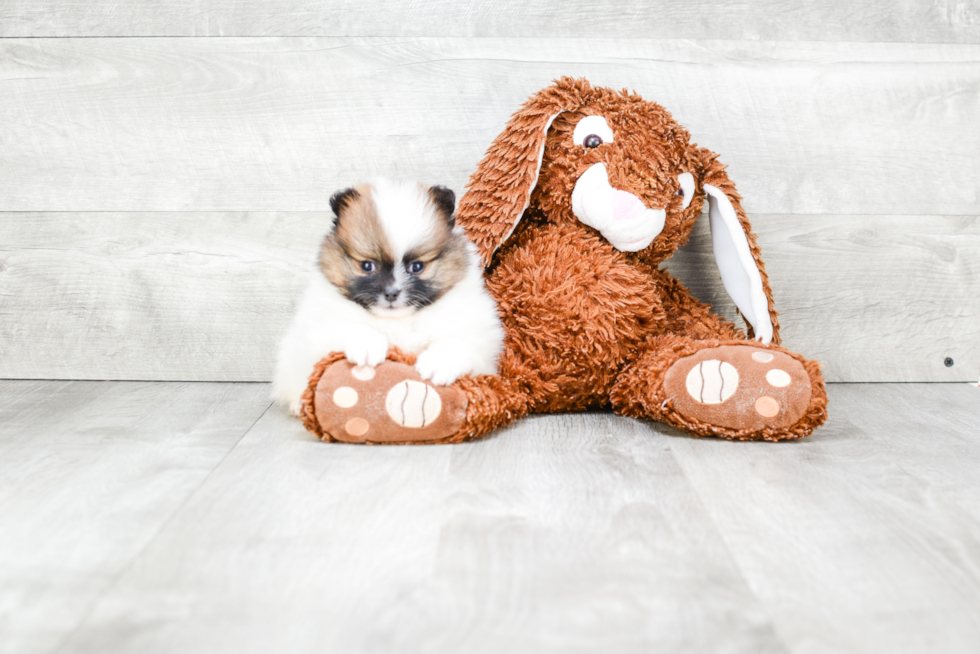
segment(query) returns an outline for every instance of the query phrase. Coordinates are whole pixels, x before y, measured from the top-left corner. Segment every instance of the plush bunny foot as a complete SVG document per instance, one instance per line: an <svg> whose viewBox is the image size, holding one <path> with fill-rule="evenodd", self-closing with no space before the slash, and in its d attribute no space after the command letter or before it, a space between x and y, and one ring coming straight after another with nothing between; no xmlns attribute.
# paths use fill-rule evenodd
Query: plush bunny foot
<svg viewBox="0 0 980 654"><path fill-rule="evenodd" d="M389 360L375 367L354 365L345 360L339 360L327 365L315 386L311 410L306 412L305 421L308 427L323 439L354 443L406 443L439 441L457 433L466 417L467 397L455 387L437 386L424 382L412 366Z"/></svg>
<svg viewBox="0 0 980 654"><path fill-rule="evenodd" d="M622 415L661 421L693 434L739 440L762 440L775 441L808 436L827 419L827 399L825 386L817 362L807 360L778 346L766 346L744 341L698 341L675 335L665 335L653 342L652 347L621 371L610 394L613 410Z"/></svg>
<svg viewBox="0 0 980 654"><path fill-rule="evenodd" d="M721 346L700 350L673 363L665 375L663 392L679 415L692 423L742 432L757 432L787 429L796 424L805 414L810 404L812 391L810 377L801 362L781 351L746 345Z"/></svg>

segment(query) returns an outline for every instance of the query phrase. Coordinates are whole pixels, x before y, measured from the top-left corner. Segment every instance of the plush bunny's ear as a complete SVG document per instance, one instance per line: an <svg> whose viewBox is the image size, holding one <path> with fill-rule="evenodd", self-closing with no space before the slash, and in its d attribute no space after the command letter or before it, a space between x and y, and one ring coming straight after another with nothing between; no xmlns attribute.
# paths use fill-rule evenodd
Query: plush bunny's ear
<svg viewBox="0 0 980 654"><path fill-rule="evenodd" d="M460 201L457 220L480 251L485 265L489 265L495 251L510 237L530 203L530 196L537 182L542 163L547 132L558 113L529 115L522 111L513 117L502 134L497 137L469 181L469 189Z"/></svg>
<svg viewBox="0 0 980 654"><path fill-rule="evenodd" d="M561 113L580 106L582 93L590 88L586 81L564 78L533 96L512 116L502 133L493 141L486 154L469 180L468 190L460 201L457 213L457 223L463 226L468 236L479 248L485 265L489 265L494 253L513 233L527 208L542 165L546 138L552 123Z"/></svg>
<svg viewBox="0 0 980 654"><path fill-rule="evenodd" d="M748 325L750 335L763 343L780 344L778 315L774 308L772 294L760 249L741 205L739 196L725 172L725 167L717 161L716 155L707 153L703 187L709 201L709 215L713 250L724 287Z"/></svg>

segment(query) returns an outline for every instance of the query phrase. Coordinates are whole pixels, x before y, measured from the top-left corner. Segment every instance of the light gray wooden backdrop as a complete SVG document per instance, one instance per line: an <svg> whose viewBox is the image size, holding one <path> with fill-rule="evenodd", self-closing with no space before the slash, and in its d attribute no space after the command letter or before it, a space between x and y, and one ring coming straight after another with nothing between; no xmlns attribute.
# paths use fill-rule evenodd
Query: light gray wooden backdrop
<svg viewBox="0 0 980 654"><path fill-rule="evenodd" d="M776 0L744 2L505 2L477 5L441 0L405 3L333 1L182 0L121 6L109 1L5 0L0 15L0 378L195 380L268 380L275 347L328 219L327 198L337 188L383 173L461 187L489 143L524 98L559 75L586 76L596 84L633 89L669 108L701 144L720 153L743 195L772 277L787 346L823 361L830 381L976 381L980 359L980 12L976 2L831 2L792 7ZM693 243L668 264L702 299L733 315L709 260L705 226L699 225Z"/></svg>

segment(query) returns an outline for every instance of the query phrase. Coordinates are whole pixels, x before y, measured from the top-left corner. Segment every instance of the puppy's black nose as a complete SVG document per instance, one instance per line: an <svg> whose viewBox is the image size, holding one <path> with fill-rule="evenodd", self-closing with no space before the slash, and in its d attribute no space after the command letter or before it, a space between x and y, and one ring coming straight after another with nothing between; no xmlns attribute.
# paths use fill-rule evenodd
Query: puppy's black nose
<svg viewBox="0 0 980 654"><path fill-rule="evenodd" d="M393 286L389 286L384 289L383 296L386 300L390 302L394 302L398 298L400 291L397 287Z"/></svg>

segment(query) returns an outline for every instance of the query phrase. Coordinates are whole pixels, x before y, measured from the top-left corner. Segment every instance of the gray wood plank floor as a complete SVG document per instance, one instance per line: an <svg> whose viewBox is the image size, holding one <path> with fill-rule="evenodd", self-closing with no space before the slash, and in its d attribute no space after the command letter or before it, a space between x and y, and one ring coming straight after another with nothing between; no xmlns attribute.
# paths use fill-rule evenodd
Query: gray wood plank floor
<svg viewBox="0 0 980 654"><path fill-rule="evenodd" d="M831 421L806 441L780 444L741 443L689 438L663 426L603 414L533 417L483 441L454 446L383 448L320 444L269 402L265 384L0 381L0 652L650 652L973 652L980 636L980 389L964 384L831 384Z"/></svg>

